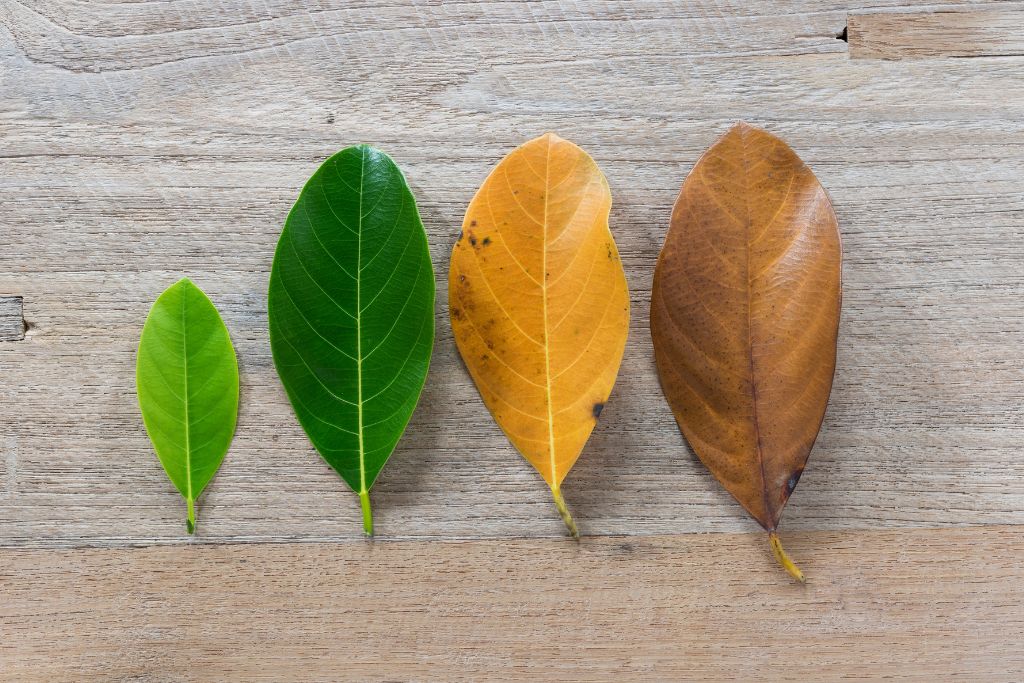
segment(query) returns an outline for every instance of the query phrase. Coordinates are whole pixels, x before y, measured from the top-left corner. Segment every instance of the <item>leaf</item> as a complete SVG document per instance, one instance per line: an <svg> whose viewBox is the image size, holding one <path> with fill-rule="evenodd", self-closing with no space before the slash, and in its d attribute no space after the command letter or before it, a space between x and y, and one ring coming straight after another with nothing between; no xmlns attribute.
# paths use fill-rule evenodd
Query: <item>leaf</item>
<svg viewBox="0 0 1024 683"><path fill-rule="evenodd" d="M305 185L287 219L275 253L269 288L269 324L274 363L301 425L324 460L360 495L366 535L373 535L369 491L403 433L417 403L426 378L433 344L434 278L425 233L413 197L400 170L386 153L364 145L345 149L326 160Z"/></svg>
<svg viewBox="0 0 1024 683"><path fill-rule="evenodd" d="M841 247L837 221L826 193L810 170L783 141L762 130L740 123L731 129L704 154L687 177L673 211L671 226L657 264L652 295L651 326L661 385L685 437L704 464L747 511L770 533L771 544L778 560L802 581L802 575L784 554L776 533L782 510L799 479L822 422L834 374L841 295Z"/></svg>
<svg viewBox="0 0 1024 683"><path fill-rule="evenodd" d="M550 133L518 147L492 171L468 207L461 234L453 250L449 283L450 314L457 346L489 410L515 447L542 474L571 533L577 535L576 527L565 506L559 487L581 452L612 389L622 357L628 331L629 303L626 279L607 223L611 201L608 185L596 163L579 147Z"/></svg>
<svg viewBox="0 0 1024 683"><path fill-rule="evenodd" d="M233 439L238 414L239 380L237 360L228 332L217 310L201 289L185 277L166 290L154 303L143 328L137 356L137 393L145 427L165 471L187 503L187 532L193 534L195 527L195 502L218 469Z"/></svg>

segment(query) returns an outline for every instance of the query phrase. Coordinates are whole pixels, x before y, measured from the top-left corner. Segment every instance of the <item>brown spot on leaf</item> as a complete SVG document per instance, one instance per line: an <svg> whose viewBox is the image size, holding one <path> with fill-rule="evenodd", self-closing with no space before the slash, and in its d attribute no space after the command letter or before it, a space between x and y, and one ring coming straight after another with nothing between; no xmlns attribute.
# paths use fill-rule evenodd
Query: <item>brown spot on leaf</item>
<svg viewBox="0 0 1024 683"><path fill-rule="evenodd" d="M792 474L786 484L786 495L787 497L792 494L802 474L803 469L801 469Z"/></svg>
<svg viewBox="0 0 1024 683"><path fill-rule="evenodd" d="M603 410L605 404L602 402L598 402L593 405L592 412L595 419L598 418Z"/></svg>

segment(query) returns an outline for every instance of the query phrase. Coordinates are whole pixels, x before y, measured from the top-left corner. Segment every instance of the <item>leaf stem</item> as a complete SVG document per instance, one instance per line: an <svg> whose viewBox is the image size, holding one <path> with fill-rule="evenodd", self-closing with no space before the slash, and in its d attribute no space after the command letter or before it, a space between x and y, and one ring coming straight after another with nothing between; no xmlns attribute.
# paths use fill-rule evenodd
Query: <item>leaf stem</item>
<svg viewBox="0 0 1024 683"><path fill-rule="evenodd" d="M360 491L359 494L363 514L364 532L366 536L371 537L373 536L373 525L371 505L368 491Z"/></svg>
<svg viewBox="0 0 1024 683"><path fill-rule="evenodd" d="M554 500L559 513L562 519L573 538L579 539L578 529L567 507L559 487L555 486L551 488Z"/></svg>
<svg viewBox="0 0 1024 683"><path fill-rule="evenodd" d="M800 582L805 584L805 579L803 574L799 568L793 563L782 547L781 542L776 532L773 531L769 533L769 543L776 561L794 578Z"/></svg>
<svg viewBox="0 0 1024 683"><path fill-rule="evenodd" d="M194 501L192 498L187 498L187 516L186 525L188 534L194 534L196 523Z"/></svg>

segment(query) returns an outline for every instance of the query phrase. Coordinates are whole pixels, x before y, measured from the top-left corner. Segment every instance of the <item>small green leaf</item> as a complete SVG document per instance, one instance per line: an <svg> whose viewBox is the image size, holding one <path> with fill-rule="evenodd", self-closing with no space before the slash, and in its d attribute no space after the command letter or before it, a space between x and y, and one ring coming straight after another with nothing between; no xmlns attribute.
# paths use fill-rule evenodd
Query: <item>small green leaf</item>
<svg viewBox="0 0 1024 683"><path fill-rule="evenodd" d="M137 392L144 423L162 465L173 483L187 502L187 529L190 534L195 530L195 502L218 469L232 441L238 414L239 377L236 357L228 332L215 307L202 291L186 277L169 288L155 301L143 328L137 358Z"/></svg>
<svg viewBox="0 0 1024 683"><path fill-rule="evenodd" d="M301 425L322 457L360 497L366 534L373 535L369 490L397 444L417 404L427 373L433 344L435 284L426 235L412 195L400 170L386 154L366 145L348 148L328 158L307 182L290 213L277 247L270 280L268 305L271 343L275 365Z"/></svg>

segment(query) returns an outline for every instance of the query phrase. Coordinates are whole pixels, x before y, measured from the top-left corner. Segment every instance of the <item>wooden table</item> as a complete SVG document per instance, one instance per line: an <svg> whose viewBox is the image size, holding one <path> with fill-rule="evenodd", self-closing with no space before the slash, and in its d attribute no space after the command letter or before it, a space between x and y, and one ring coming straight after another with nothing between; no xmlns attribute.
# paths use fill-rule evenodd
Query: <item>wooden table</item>
<svg viewBox="0 0 1024 683"><path fill-rule="evenodd" d="M439 2L435 0L194 0L156 1L0 0L0 679L13 681L814 680L858 679L1016 681L1024 679L1024 55L1024 3L872 0L869 9L835 0L663 2ZM693 458L659 392L648 326L651 277L679 185L703 149L740 118L788 140L831 193L843 232L845 296L836 381L822 433L783 521L783 541L809 578L798 586L772 563L765 536ZM568 540L542 481L510 446L486 411L453 345L445 300L447 264L465 207L490 168L513 147L550 129L582 145L604 169L615 197L611 220L632 289L632 329L618 385L564 491L585 536ZM439 292L436 353L420 409L373 492L378 538L362 538L357 499L314 453L291 411L270 360L265 293L275 240L302 183L328 154L359 141L381 146L406 170L430 236ZM185 536L183 502L164 476L142 428L134 391L134 352L148 306L160 291L186 273L211 294L233 334L242 369L242 410L235 444L202 500L198 536Z"/></svg>

